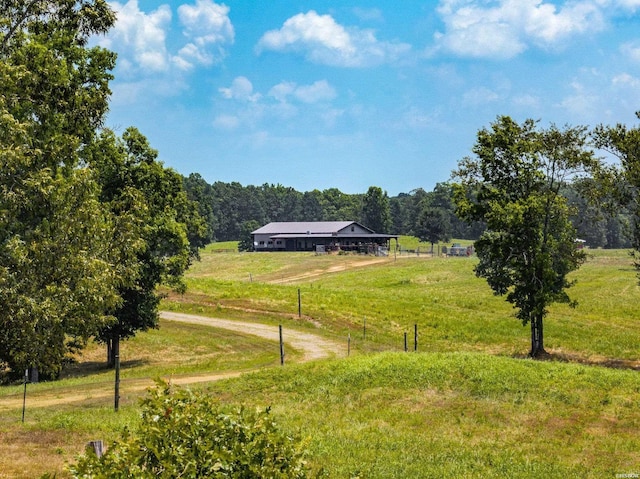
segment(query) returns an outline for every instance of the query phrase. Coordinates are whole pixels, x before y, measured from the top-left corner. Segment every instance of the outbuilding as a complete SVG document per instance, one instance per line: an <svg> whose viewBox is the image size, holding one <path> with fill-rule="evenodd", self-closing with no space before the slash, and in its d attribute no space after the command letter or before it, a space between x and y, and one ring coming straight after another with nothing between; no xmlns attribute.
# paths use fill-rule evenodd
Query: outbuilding
<svg viewBox="0 0 640 479"><path fill-rule="evenodd" d="M252 232L252 236L254 251L312 251L319 252L342 251L352 251L373 254L385 254L389 249L391 239L395 239L397 244L397 235L380 234L354 221L330 221L326 222L272 222Z"/></svg>

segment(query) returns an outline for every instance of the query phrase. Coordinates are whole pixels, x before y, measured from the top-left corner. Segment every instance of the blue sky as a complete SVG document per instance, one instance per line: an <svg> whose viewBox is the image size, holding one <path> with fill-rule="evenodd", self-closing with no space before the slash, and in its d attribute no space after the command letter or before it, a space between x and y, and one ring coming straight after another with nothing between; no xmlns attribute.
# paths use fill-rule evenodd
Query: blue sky
<svg viewBox="0 0 640 479"><path fill-rule="evenodd" d="M380 186L392 196L420 187L431 190L436 183L448 180L459 159L469 154L477 132L503 114L520 121L530 118L559 125L636 124L634 112L640 109L640 0L484 0L396 1L230 0L223 3L209 0L131 1L110 2L119 17L115 28L98 43L119 53L107 126L120 133L129 125L137 126L159 152L161 161L185 175L197 171L210 183L237 181L244 185L281 184L302 191L335 187L347 193L364 193L370 185Z"/></svg>

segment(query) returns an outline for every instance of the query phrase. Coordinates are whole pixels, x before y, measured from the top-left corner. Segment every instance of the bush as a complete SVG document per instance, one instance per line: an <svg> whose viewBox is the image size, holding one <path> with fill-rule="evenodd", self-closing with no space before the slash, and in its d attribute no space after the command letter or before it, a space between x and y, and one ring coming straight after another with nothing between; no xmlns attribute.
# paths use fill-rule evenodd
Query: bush
<svg viewBox="0 0 640 479"><path fill-rule="evenodd" d="M222 407L217 401L206 395L172 387L166 383L160 382L142 402L142 420L135 434L124 431L121 439L116 441L100 459L91 451L80 457L78 463L69 468L74 478L248 478L306 478L304 455L300 442L279 430L269 410L251 411L241 408L230 409Z"/></svg>

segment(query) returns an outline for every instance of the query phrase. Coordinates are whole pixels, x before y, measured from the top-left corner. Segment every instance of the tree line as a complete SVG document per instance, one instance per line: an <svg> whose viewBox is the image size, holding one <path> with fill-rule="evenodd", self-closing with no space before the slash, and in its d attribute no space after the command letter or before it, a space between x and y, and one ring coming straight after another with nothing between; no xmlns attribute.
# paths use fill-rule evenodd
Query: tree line
<svg viewBox="0 0 640 479"><path fill-rule="evenodd" d="M269 184L244 186L237 182L227 183L221 182L207 183L198 172L183 178L185 189L190 199L198 205L200 215L207 221L207 241L241 241L249 251L252 246L247 242L250 232L270 222L305 221L357 221L379 233L415 236L428 243L446 242L452 238L477 240L487 227L483 221L467 222L456 213L453 182L438 183L431 192L420 188L391 197L379 187L373 185L363 194L346 194L335 188L303 192L278 184ZM608 207L614 200L612 194L595 204L586 200L581 193L583 186L576 180L562 184L561 192L567 199L571 208L570 219L576 230L577 237L586 241L586 245L593 248L623 248L631 246L631 216L624 205L618 205L616 209Z"/></svg>

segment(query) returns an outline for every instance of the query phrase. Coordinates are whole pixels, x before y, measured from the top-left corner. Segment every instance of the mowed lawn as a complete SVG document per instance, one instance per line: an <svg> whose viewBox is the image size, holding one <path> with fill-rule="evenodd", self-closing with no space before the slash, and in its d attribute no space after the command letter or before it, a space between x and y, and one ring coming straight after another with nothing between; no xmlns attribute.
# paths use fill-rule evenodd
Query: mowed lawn
<svg viewBox="0 0 640 479"><path fill-rule="evenodd" d="M260 369L241 377L191 386L206 389L225 403L271 408L282 427L306 440L312 474L321 477L609 477L640 472L640 380L638 368L640 329L636 311L640 293L629 255L622 251L598 251L573 277L578 281L570 293L579 306L553 305L545 324L546 345L551 361L526 360L529 330L514 319L512 309L503 299L492 295L486 283L473 275L474 258L321 256L305 253L289 254L214 253L215 245L209 247L188 274L189 293L181 296L171 295L163 304L164 309L262 322L311 331L345 343L341 358L298 365L294 354L284 367L279 366L275 347L266 340L199 326L162 322L160 330L142 334L122 346L126 358L125 380L151 382L152 377ZM112 440L124 425L134 426L138 414L136 398L143 394L143 387L127 394L120 411L114 414L109 390L112 373L101 368L103 349L93 345L61 382L28 386L31 397L24 426L20 421L20 385L0 388L0 401L14 405L0 409L0 477L36 477L48 471L65 478L64 465L92 439ZM37 397L58 398L53 405L38 405ZM415 324L418 328L418 352L413 352ZM405 332L410 353L403 353ZM298 291L302 307L298 314Z"/></svg>

